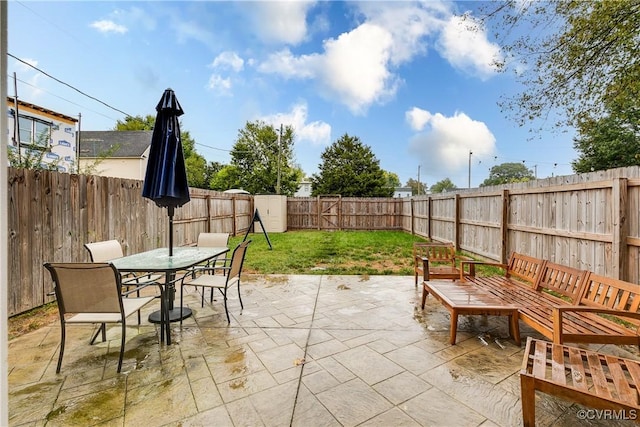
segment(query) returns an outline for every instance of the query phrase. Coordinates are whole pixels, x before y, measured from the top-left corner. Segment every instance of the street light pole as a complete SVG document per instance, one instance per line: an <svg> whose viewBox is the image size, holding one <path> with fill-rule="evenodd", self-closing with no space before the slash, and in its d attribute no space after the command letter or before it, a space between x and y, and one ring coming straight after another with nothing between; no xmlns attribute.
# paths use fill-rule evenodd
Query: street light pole
<svg viewBox="0 0 640 427"><path fill-rule="evenodd" d="M278 135L277 144L278 142L278 149L277 170L277 177L276 190L276 194L280 195L281 175L281 150L282 129L282 125L281 123Z"/></svg>
<svg viewBox="0 0 640 427"><path fill-rule="evenodd" d="M471 161L472 151L469 151L468 170L468 188L471 188Z"/></svg>

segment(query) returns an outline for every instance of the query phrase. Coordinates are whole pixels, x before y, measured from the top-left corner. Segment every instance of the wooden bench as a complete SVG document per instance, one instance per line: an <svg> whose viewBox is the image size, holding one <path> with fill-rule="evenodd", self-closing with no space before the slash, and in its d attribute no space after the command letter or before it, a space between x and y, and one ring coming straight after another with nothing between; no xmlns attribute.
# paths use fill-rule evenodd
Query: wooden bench
<svg viewBox="0 0 640 427"><path fill-rule="evenodd" d="M571 400L592 408L616 411L616 418L640 420L640 361L606 355L586 350L533 339L528 337L520 374L523 423L525 427L535 427L535 390L562 398Z"/></svg>
<svg viewBox="0 0 640 427"><path fill-rule="evenodd" d="M457 255L453 244L449 243L427 242L415 242L413 248L414 273L415 285L417 287L418 281L418 277L422 276L424 281L444 279L457 280L460 276L460 271L457 267L457 263L462 260L469 260L470 258Z"/></svg>
<svg viewBox="0 0 640 427"><path fill-rule="evenodd" d="M511 258L504 275L495 275L484 277L477 276L474 269L479 263L469 265L469 274L461 274L461 281L468 281L481 289L491 292L505 304L519 306L519 319L530 326L555 343L560 344L567 342L625 344L637 344L640 348L640 286L611 278L514 253ZM492 265L503 266L500 264L488 263ZM462 270L466 267L463 261Z"/></svg>

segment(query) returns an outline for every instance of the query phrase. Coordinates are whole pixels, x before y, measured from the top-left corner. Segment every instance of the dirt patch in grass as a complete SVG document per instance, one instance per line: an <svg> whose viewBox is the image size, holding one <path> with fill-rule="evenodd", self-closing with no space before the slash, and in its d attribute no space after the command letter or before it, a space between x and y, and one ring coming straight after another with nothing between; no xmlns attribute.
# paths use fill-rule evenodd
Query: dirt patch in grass
<svg viewBox="0 0 640 427"><path fill-rule="evenodd" d="M8 318L8 339L10 340L18 337L47 325L54 323L59 320L58 308L56 303L51 303L46 305L12 317Z"/></svg>

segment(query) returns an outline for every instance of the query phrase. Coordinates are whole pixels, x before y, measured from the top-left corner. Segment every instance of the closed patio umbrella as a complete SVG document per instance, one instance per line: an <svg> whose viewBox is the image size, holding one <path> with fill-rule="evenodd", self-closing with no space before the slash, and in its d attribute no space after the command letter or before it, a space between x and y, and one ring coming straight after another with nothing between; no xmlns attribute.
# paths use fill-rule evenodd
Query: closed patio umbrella
<svg viewBox="0 0 640 427"><path fill-rule="evenodd" d="M173 223L174 209L181 206L190 201L189 189L188 185L178 117L182 115L183 111L172 89L166 89L156 107L157 114L153 131L149 156L142 193L143 197L153 200L158 207L167 207L169 219L169 255L173 256Z"/></svg>
<svg viewBox="0 0 640 427"><path fill-rule="evenodd" d="M142 196L154 201L158 207L167 207L169 219L169 257L173 256L173 218L175 208L181 206L190 201L189 189L187 180L186 171L178 118L184 113L173 90L169 88L165 90L156 108L157 114L153 131L148 162L142 192ZM178 307L174 309L173 304L175 289L173 282L173 277L166 277L166 302L169 312L169 321L174 321L181 318L187 317L192 313L189 309ZM161 312L155 312L150 315L149 320L155 323L161 322Z"/></svg>

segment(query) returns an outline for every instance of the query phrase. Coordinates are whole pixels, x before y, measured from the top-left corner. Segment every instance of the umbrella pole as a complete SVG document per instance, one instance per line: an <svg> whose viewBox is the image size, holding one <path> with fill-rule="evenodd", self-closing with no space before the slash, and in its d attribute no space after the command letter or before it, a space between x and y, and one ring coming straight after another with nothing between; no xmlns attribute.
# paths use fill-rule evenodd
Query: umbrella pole
<svg viewBox="0 0 640 427"><path fill-rule="evenodd" d="M168 207L169 223L169 256L173 256L173 224L174 208L175 207L172 206Z"/></svg>

